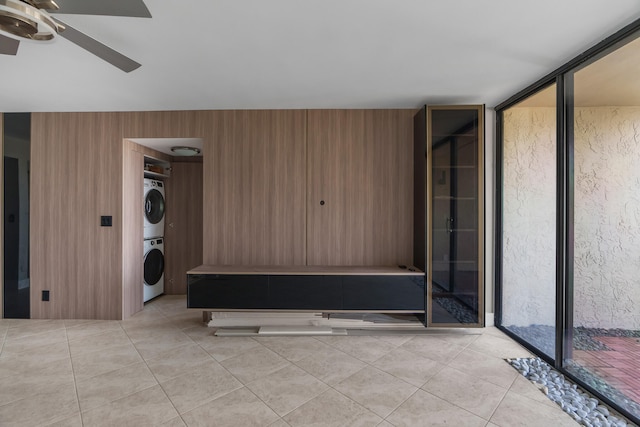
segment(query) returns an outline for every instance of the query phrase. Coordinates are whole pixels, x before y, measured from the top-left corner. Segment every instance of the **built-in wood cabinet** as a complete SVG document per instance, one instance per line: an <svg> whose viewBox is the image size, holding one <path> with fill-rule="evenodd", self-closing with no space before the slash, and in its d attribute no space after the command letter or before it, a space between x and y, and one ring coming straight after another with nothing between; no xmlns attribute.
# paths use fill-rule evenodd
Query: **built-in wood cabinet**
<svg viewBox="0 0 640 427"><path fill-rule="evenodd" d="M416 194L414 208L414 262L418 268L424 268L427 276L427 316L429 325L454 326L484 326L483 246L484 242L483 218L484 206L483 156L484 138L484 106L428 106L418 112L414 120L414 169L416 173L414 182Z"/></svg>
<svg viewBox="0 0 640 427"><path fill-rule="evenodd" d="M266 110L262 111L227 111L199 113L199 127L203 133L204 189L203 260L205 264L220 265L226 264L245 265L304 265L306 248L305 222L306 218L305 202L306 186L306 110Z"/></svg>
<svg viewBox="0 0 640 427"><path fill-rule="evenodd" d="M198 308L222 311L233 309L248 310L275 310L361 312L387 312L424 313L424 273L415 270L393 266L220 266L202 265L188 272L189 278L187 302L189 308Z"/></svg>
<svg viewBox="0 0 640 427"><path fill-rule="evenodd" d="M412 124L413 110L310 110L308 114L307 205L307 265L389 265L410 264L412 251Z"/></svg>
<svg viewBox="0 0 640 427"><path fill-rule="evenodd" d="M171 162L146 155L144 157L144 177L159 180L163 180L170 177L171 171Z"/></svg>

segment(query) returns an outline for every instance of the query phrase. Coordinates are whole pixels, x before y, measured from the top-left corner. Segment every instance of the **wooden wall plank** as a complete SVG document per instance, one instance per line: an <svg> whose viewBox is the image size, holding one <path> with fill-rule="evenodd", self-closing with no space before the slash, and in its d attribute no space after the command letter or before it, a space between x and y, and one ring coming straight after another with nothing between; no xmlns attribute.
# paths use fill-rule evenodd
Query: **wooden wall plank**
<svg viewBox="0 0 640 427"><path fill-rule="evenodd" d="M199 114L197 127L206 135L204 142L204 228L203 261L208 264L226 264L303 265L305 261L306 124L306 114L304 110L266 110L262 111L218 111Z"/></svg>
<svg viewBox="0 0 640 427"><path fill-rule="evenodd" d="M122 205L122 145L120 137L120 115L116 113L32 113L31 168L31 284L31 318L84 318L117 319L122 317L122 262L120 250L122 246L122 226L120 220ZM112 215L113 227L100 227L100 215ZM51 302L41 302L40 296L43 289L51 290Z"/></svg>
<svg viewBox="0 0 640 427"><path fill-rule="evenodd" d="M122 197L122 228L123 232L122 251L122 257L123 317L126 318L143 309L143 212L144 208L143 195L144 162L143 147L128 140L123 140L122 144L123 154L123 161L122 174L123 178Z"/></svg>
<svg viewBox="0 0 640 427"><path fill-rule="evenodd" d="M203 253L202 249L203 237L203 210L202 206L203 196L203 164L194 162L173 162L171 177L165 181L166 201L165 236L164 244L165 260L165 294L186 294L187 287L186 278L186 271L203 264Z"/></svg>
<svg viewBox="0 0 640 427"><path fill-rule="evenodd" d="M307 265L379 265L410 264L412 257L413 146L412 129L413 110L308 110L308 177L309 181L307 199Z"/></svg>
<svg viewBox="0 0 640 427"><path fill-rule="evenodd" d="M196 116L193 111L148 111L146 112L129 112L123 113L123 136L126 138L181 138L200 137L201 135L194 134Z"/></svg>

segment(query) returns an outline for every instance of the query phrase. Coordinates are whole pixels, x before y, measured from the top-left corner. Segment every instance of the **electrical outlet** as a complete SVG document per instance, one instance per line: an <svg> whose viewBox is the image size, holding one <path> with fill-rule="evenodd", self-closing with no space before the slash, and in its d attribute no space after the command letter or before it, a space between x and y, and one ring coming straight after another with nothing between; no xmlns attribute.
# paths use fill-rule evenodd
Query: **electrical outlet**
<svg viewBox="0 0 640 427"><path fill-rule="evenodd" d="M101 226L106 227L104 226L111 227L112 225L112 216L101 216Z"/></svg>
<svg viewBox="0 0 640 427"><path fill-rule="evenodd" d="M50 299L50 291L48 290L43 290L42 293L42 301L49 301Z"/></svg>

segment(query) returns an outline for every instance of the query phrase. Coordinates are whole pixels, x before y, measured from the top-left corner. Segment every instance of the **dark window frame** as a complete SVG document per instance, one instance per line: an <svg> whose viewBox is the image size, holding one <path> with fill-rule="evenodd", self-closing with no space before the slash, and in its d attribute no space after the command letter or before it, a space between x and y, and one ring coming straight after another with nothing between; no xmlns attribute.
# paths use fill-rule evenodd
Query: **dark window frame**
<svg viewBox="0 0 640 427"><path fill-rule="evenodd" d="M495 241L495 324L500 330L548 363L595 396L635 423L640 423L640 420L565 369L565 362L572 352L573 314L574 209L574 159L573 116L574 96L573 75L578 71L630 42L640 36L640 20L636 20L547 75L496 106L496 129L495 211L494 237ZM557 164L556 201L556 324L555 361L519 336L502 327L502 314L503 196L504 173L503 168L503 139L504 111L553 84L556 85Z"/></svg>

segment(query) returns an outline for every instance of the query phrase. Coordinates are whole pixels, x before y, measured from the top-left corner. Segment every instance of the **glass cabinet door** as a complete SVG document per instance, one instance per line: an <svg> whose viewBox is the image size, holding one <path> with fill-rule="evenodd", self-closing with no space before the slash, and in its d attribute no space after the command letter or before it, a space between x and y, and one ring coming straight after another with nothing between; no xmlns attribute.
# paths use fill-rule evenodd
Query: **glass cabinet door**
<svg viewBox="0 0 640 427"><path fill-rule="evenodd" d="M427 108L427 246L427 272L428 293L427 297L429 325L454 326L482 326L484 322L484 304L482 248L483 242L482 218L483 206L482 152L484 131L483 106L433 106Z"/></svg>

